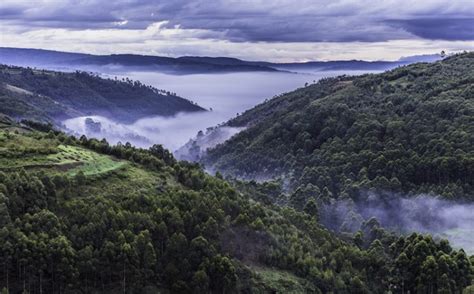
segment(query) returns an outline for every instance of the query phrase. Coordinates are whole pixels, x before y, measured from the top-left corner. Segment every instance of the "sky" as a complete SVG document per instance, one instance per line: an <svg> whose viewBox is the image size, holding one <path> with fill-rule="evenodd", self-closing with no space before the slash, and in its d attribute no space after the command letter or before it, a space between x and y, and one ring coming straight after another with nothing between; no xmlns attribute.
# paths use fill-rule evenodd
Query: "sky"
<svg viewBox="0 0 474 294"><path fill-rule="evenodd" d="M203 56L230 56L250 60L265 60L278 62L345 59L394 60L404 56L438 53L442 50L452 52L474 49L474 0L426 0L420 1L398 0L220 0L119 0L113 1L89 0L0 0L0 47L38 48L98 54L127 53L168 56L198 55Z"/></svg>

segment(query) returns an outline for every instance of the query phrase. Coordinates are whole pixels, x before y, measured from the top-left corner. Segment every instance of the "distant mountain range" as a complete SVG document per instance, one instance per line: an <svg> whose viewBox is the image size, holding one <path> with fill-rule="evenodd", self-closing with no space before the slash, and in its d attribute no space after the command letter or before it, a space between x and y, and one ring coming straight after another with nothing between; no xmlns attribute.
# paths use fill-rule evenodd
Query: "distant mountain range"
<svg viewBox="0 0 474 294"><path fill-rule="evenodd" d="M332 61L313 61L301 63L276 63L260 61L248 61L226 57L209 57L187 56L174 58L170 57L125 54L97 55L65 52L37 49L9 48L4 47L0 49L0 63L12 65L59 69L64 68L88 68L98 66L102 67L107 66L112 68L117 67L126 67L130 69L153 71L175 74L209 73L224 72L250 72L254 71L267 72L289 71L294 72L306 72L328 70L385 70L410 63L422 61L435 61L442 58L437 54L431 55L412 56L403 58L398 61L372 61L354 60Z"/></svg>

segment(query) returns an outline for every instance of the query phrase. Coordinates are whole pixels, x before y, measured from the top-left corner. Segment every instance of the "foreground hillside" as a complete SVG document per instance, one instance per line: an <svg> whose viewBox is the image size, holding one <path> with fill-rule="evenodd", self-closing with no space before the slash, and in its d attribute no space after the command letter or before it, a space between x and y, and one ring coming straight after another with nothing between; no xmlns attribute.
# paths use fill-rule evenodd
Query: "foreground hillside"
<svg viewBox="0 0 474 294"><path fill-rule="evenodd" d="M119 121L130 122L151 115L171 116L180 112L205 111L192 102L168 92L144 85L137 81L110 79L106 79L84 72L68 73L0 65L0 112L18 119L30 119L55 121L77 116L92 115L101 115Z"/></svg>
<svg viewBox="0 0 474 294"><path fill-rule="evenodd" d="M326 198L343 198L360 199L362 190L377 189L407 194L427 193L441 195L447 199L474 200L473 188L474 184L474 53L464 53L432 64L422 63L402 67L380 74L351 77L344 76L323 80L315 84L278 97L255 107L227 123L230 127L247 127L225 143L210 150L202 161L208 168L221 171L229 175L250 179L270 179L284 176L290 191L300 190L315 197L321 202ZM301 196L300 202L305 202L309 196Z"/></svg>
<svg viewBox="0 0 474 294"><path fill-rule="evenodd" d="M191 293L276 293L381 293L393 288L406 290L457 292L470 284L471 262L463 251L454 251L446 240L434 241L431 237L416 234L400 238L386 232L373 220L364 225L365 231L352 240L342 241L319 225L310 204L303 212L261 203L259 195L269 193L269 187L242 183L239 193L221 178L208 176L196 165L175 161L169 152L156 145L146 151L127 145L110 146L105 140L69 137L37 123L19 125L3 115L0 119L0 265L0 285L6 292L51 293L107 292L112 293Z"/></svg>

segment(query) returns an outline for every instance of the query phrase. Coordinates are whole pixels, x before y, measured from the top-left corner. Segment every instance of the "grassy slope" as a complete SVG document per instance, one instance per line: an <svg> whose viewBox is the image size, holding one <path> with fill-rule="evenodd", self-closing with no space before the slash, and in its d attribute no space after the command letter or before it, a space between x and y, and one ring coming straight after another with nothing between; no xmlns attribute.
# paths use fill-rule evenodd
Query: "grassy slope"
<svg viewBox="0 0 474 294"><path fill-rule="evenodd" d="M3 130L0 129L0 170L16 170L20 168L24 168L30 170L43 170L51 174L66 172L69 175L73 176L81 171L88 176L95 176L115 170L126 165L125 161L121 161L105 155L101 155L81 147L73 146L68 146L61 144L56 140L50 139L44 139L38 140L34 137L30 137L24 134L10 133L11 129Z"/></svg>
<svg viewBox="0 0 474 294"><path fill-rule="evenodd" d="M308 282L303 279L299 278L293 274L289 272L268 268L254 267L251 269L255 272L257 279L257 283L264 291L261 293L290 293L294 294L299 293L306 293L315 292L315 289Z"/></svg>

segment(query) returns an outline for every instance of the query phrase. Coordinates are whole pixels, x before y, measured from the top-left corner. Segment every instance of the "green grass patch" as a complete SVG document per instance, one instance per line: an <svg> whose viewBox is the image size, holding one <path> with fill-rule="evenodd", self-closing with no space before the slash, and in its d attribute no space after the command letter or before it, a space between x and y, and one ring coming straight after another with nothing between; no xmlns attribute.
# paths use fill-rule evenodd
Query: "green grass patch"
<svg viewBox="0 0 474 294"><path fill-rule="evenodd" d="M316 290L311 285L302 279L290 273L285 271L268 268L256 267L252 267L252 269L256 275L256 288L262 291L262 293L312 293ZM257 290L256 293L260 293Z"/></svg>
<svg viewBox="0 0 474 294"><path fill-rule="evenodd" d="M473 284L467 287L463 290L463 294L474 294L474 281L473 279L472 283Z"/></svg>
<svg viewBox="0 0 474 294"><path fill-rule="evenodd" d="M76 175L78 172L82 171L87 176L93 176L98 175L112 171L123 167L127 164L126 162L113 159L111 157L102 155L97 157L93 156L93 160L82 162L82 164L76 167L69 170L68 174L72 176Z"/></svg>
<svg viewBox="0 0 474 294"><path fill-rule="evenodd" d="M56 164L59 169L65 170L69 176L74 176L81 171L87 176L94 176L109 172L123 167L126 163L125 161L121 161L107 155L103 155L87 149L79 147L66 145L58 145L59 152L48 156L48 159Z"/></svg>
<svg viewBox="0 0 474 294"><path fill-rule="evenodd" d="M109 172L127 165L125 161L118 160L110 156L99 154L93 151L77 146L61 145L55 140L44 138L39 139L33 137L10 133L0 132L0 169L13 170L20 168L44 170L49 173L65 172L72 177L81 171L87 176L94 176Z"/></svg>
<svg viewBox="0 0 474 294"><path fill-rule="evenodd" d="M80 193L74 196L100 195L106 197L114 197L117 195L128 195L133 191L139 193L142 195L156 195L159 188L166 189L174 186L172 176L165 172L156 172L144 169L137 165L133 164L127 164L126 166L112 171L106 174L106 177L95 177L94 181L89 181L86 185L82 186Z"/></svg>

